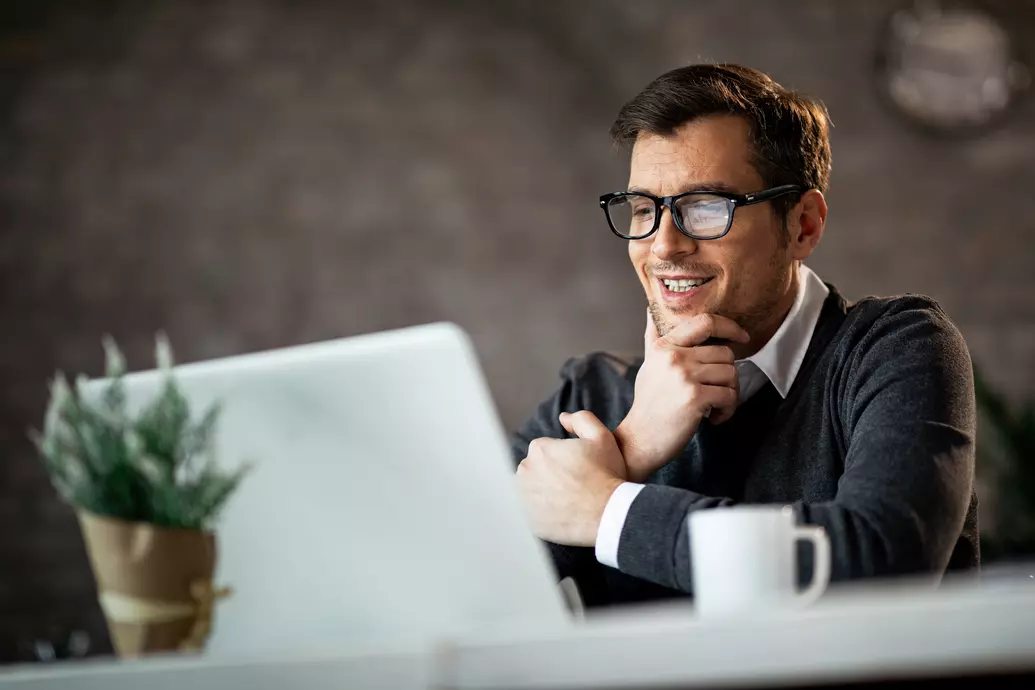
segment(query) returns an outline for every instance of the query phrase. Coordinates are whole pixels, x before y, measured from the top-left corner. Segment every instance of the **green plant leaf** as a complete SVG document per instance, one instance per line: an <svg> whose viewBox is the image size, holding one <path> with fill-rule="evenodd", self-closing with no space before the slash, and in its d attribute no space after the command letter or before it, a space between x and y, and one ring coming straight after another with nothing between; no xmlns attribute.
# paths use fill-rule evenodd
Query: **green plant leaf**
<svg viewBox="0 0 1035 690"><path fill-rule="evenodd" d="M135 429L141 440L146 453L161 460L168 475L173 477L180 457L179 446L189 423L189 405L171 377L167 377L157 398L143 410L136 423Z"/></svg>
<svg viewBox="0 0 1035 690"><path fill-rule="evenodd" d="M221 405L213 404L204 414L197 424L187 426L183 433L179 446L178 466L183 469L184 473L192 471L195 463L199 458L211 461L211 457L205 458L206 454L211 454L215 444L215 433L221 413Z"/></svg>
<svg viewBox="0 0 1035 690"><path fill-rule="evenodd" d="M231 472L219 470L214 460L216 433L221 406L211 406L196 424L191 422L190 405L175 381L170 345L160 334L156 344L156 357L166 376L157 394L135 418L126 413L127 399L124 382L125 360L112 338L104 338L107 371L112 374L96 404L88 404L80 395L82 380L74 390L60 373L54 377L42 432L30 431L31 437L59 495L68 503L97 514L126 520L187 529L210 528L248 470L248 465Z"/></svg>

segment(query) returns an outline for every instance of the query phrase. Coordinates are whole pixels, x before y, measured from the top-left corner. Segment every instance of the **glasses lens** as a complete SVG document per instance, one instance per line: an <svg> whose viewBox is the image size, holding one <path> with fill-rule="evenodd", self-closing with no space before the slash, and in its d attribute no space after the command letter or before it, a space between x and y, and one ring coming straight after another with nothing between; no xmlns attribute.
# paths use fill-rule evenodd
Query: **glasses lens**
<svg viewBox="0 0 1035 690"><path fill-rule="evenodd" d="M725 232L730 220L731 206L728 199L708 194L693 194L677 200L676 206L685 229L694 236L704 239L718 237Z"/></svg>
<svg viewBox="0 0 1035 690"><path fill-rule="evenodd" d="M655 221L655 202L650 198L635 194L628 194L611 199L608 203L606 208L609 220L616 231L629 238L634 238L646 236L652 231Z"/></svg>

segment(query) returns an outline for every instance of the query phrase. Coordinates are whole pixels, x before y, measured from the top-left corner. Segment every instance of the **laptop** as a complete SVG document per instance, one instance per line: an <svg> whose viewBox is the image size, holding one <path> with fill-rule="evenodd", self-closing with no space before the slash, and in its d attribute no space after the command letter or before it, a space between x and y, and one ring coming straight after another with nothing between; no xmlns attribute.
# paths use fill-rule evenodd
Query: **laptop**
<svg viewBox="0 0 1035 690"><path fill-rule="evenodd" d="M441 639L488 629L565 625L571 617L543 547L532 535L517 494L509 445L469 338L456 324L435 324L178 366L174 374L196 418L214 402L223 406L216 437L217 463L231 469L246 460L254 464L217 522L218 558L215 585L232 587L233 595L217 604L206 655L230 657L321 651L380 641ZM130 409L136 411L156 395L163 380L160 371L127 374L125 381ZM106 382L96 379L83 385L85 397L98 397Z"/></svg>

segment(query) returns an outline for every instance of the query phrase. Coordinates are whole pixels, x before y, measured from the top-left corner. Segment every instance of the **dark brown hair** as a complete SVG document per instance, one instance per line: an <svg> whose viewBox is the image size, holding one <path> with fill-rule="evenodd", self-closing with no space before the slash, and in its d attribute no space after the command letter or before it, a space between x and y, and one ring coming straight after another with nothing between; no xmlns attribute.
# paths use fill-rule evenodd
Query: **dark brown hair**
<svg viewBox="0 0 1035 690"><path fill-rule="evenodd" d="M642 133L670 136L680 126L701 117L725 114L740 116L749 122L751 134L752 162L767 187L790 184L826 192L832 163L828 135L829 117L825 106L819 101L786 89L758 70L731 64L700 64L675 69L658 77L622 107L611 129L611 135L617 145L631 146ZM798 199L796 195L773 200L774 209L782 219Z"/></svg>

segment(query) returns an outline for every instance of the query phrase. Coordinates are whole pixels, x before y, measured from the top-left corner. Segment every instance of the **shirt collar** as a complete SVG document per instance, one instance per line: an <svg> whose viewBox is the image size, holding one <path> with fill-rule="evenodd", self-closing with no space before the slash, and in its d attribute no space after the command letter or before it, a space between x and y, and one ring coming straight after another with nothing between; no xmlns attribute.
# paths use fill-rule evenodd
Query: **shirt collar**
<svg viewBox="0 0 1035 690"><path fill-rule="evenodd" d="M786 398L802 364L829 290L820 278L804 264L799 264L799 286L795 301L788 314L772 338L756 353L745 360L751 362L763 372L782 397Z"/></svg>

